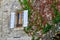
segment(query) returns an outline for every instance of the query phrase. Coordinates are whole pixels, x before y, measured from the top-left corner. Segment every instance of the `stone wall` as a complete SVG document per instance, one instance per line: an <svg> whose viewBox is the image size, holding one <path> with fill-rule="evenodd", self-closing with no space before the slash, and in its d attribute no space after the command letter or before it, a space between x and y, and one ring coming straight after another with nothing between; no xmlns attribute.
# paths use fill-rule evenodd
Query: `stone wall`
<svg viewBox="0 0 60 40"><path fill-rule="evenodd" d="M20 5L19 5L18 0L0 0L0 40L7 40L8 35L10 33L10 26L9 26L9 22L10 22L9 20L10 20L10 14L11 12L17 10L15 9L16 7L19 7L17 9L19 9L20 8ZM15 8L14 7L15 7Z"/></svg>
<svg viewBox="0 0 60 40"><path fill-rule="evenodd" d="M9 22L10 22L10 13L15 11L16 9L21 9L21 8L18 2L18 0L0 0L0 40L13 40L13 37L17 35L21 35L19 36L20 37L20 36L24 36L22 38L25 37L25 39L24 40L26 40L26 36L28 38L27 40L29 40L30 39L31 40L30 38L28 38L27 34L25 34L23 31L13 31L11 33L10 26L9 26ZM23 39L20 39L18 38L18 39L15 38L14 40L23 40ZM50 35L48 33L46 34L47 35L47 34ZM43 40L45 40L44 38ZM22 32L22 33L21 32ZM21 34L20 33L21 33ZM13 35L14 34L14 35ZM46 36L45 36L46 37ZM48 37L48 36L47 37ZM46 39L47 39L47 38Z"/></svg>

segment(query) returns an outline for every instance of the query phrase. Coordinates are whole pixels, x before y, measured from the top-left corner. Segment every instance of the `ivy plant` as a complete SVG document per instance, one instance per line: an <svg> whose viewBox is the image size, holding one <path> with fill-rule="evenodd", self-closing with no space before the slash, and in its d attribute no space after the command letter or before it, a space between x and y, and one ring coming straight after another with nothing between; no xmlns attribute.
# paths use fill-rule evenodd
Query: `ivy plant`
<svg viewBox="0 0 60 40"><path fill-rule="evenodd" d="M59 13L56 7L57 2L56 2L52 4L51 7L53 9L55 16L52 21L54 23L51 25L48 23L45 24L48 25L43 28L42 29L42 34L44 34L48 32L53 26L53 24L58 24L56 23L60 22L60 11ZM29 19L32 13L31 12L33 9L32 10L31 5L33 2L34 0L31 0L32 2L28 2L29 0L22 0L24 1L18 0L21 6L24 6L22 7L24 11L25 10L28 10L28 17ZM33 29L32 26L29 26L25 28L24 29L25 32L28 33L31 31L32 31L33 36L32 34L32 40L41 40L40 39L40 37L39 37L36 39L35 38L35 34L39 31L40 31L40 27L40 26L44 26L42 24L42 22L41 22L39 27L35 28L37 29L32 30ZM41 21L44 19L44 17L43 19L40 15ZM38 12L37 11L33 11L36 12L38 15ZM36 23L37 18L35 21ZM33 23L33 25L34 25L34 24ZM38 29L39 29L39 30L38 30Z"/></svg>

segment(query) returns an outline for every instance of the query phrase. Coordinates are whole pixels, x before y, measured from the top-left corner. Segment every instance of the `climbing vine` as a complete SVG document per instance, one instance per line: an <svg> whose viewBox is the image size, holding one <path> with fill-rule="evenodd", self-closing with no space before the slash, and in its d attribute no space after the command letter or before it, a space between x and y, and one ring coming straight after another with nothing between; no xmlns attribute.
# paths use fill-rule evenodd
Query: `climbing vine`
<svg viewBox="0 0 60 40"><path fill-rule="evenodd" d="M40 0L24 0L22 1L22 0L18 0L21 6L22 6L22 10L28 10L28 19L29 19L29 24L28 27L25 27L24 30L27 34L32 36L32 40L39 40L42 37L43 34L47 33L48 31L55 26L54 24L56 24L60 22L60 13L56 7L56 5L59 2L55 0L50 2L50 1L45 2L50 5L50 7L49 10L53 10L52 16L51 16L52 18L51 18L52 23L49 23L48 19L47 18L45 14L47 12L43 13L45 6L44 5L45 5L45 3L44 4L42 2L41 5L39 4L40 3ZM37 7L37 4L39 4ZM37 36L37 38L34 37ZM50 14L48 15L47 16L49 16ZM39 9L36 9L39 8ZM40 5L40 6L39 6ZM38 6L39 6L39 7ZM43 10L43 11L42 10ZM44 15L43 15L44 14ZM45 16L44 16L45 15Z"/></svg>

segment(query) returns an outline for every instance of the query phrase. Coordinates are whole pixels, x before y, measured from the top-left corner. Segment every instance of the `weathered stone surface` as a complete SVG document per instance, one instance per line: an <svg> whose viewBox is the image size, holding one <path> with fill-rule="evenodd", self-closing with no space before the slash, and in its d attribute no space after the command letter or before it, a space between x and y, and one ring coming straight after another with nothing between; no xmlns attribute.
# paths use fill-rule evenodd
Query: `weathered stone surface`
<svg viewBox="0 0 60 40"><path fill-rule="evenodd" d="M15 30L11 32L12 33L8 35L10 36L6 39L9 40L31 40L31 36L30 38L25 32L21 30L22 31L18 30L18 31Z"/></svg>
<svg viewBox="0 0 60 40"><path fill-rule="evenodd" d="M10 13L17 10L17 9L21 9L21 8L18 2L18 0L0 0L0 40L31 40L31 37L28 36L23 30L14 30L14 29L11 30L9 25L9 22L10 22ZM46 34L45 37L42 38L43 40L47 40L47 39L51 34L49 35L49 33ZM37 6L39 6L39 4ZM53 33L52 33L53 36ZM38 8L39 9L39 8ZM49 40L49 39L48 39Z"/></svg>
<svg viewBox="0 0 60 40"><path fill-rule="evenodd" d="M28 40L32 38L28 37L28 36L25 32L21 30L17 31L12 29L11 31L10 28L9 23L10 21L10 14L11 12L16 10L16 6L18 10L19 9L21 8L18 2L18 0L1 0L3 1L0 0L0 40ZM16 37L20 37L21 38L16 38ZM27 37L27 38L26 39L26 37Z"/></svg>

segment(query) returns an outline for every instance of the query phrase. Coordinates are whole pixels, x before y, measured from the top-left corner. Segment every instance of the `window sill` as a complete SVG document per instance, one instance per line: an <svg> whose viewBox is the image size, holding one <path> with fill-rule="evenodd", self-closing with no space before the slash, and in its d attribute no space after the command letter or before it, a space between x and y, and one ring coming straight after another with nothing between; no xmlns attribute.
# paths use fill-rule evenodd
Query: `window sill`
<svg viewBox="0 0 60 40"><path fill-rule="evenodd" d="M15 30L24 30L24 27L17 27L15 28L13 29Z"/></svg>

